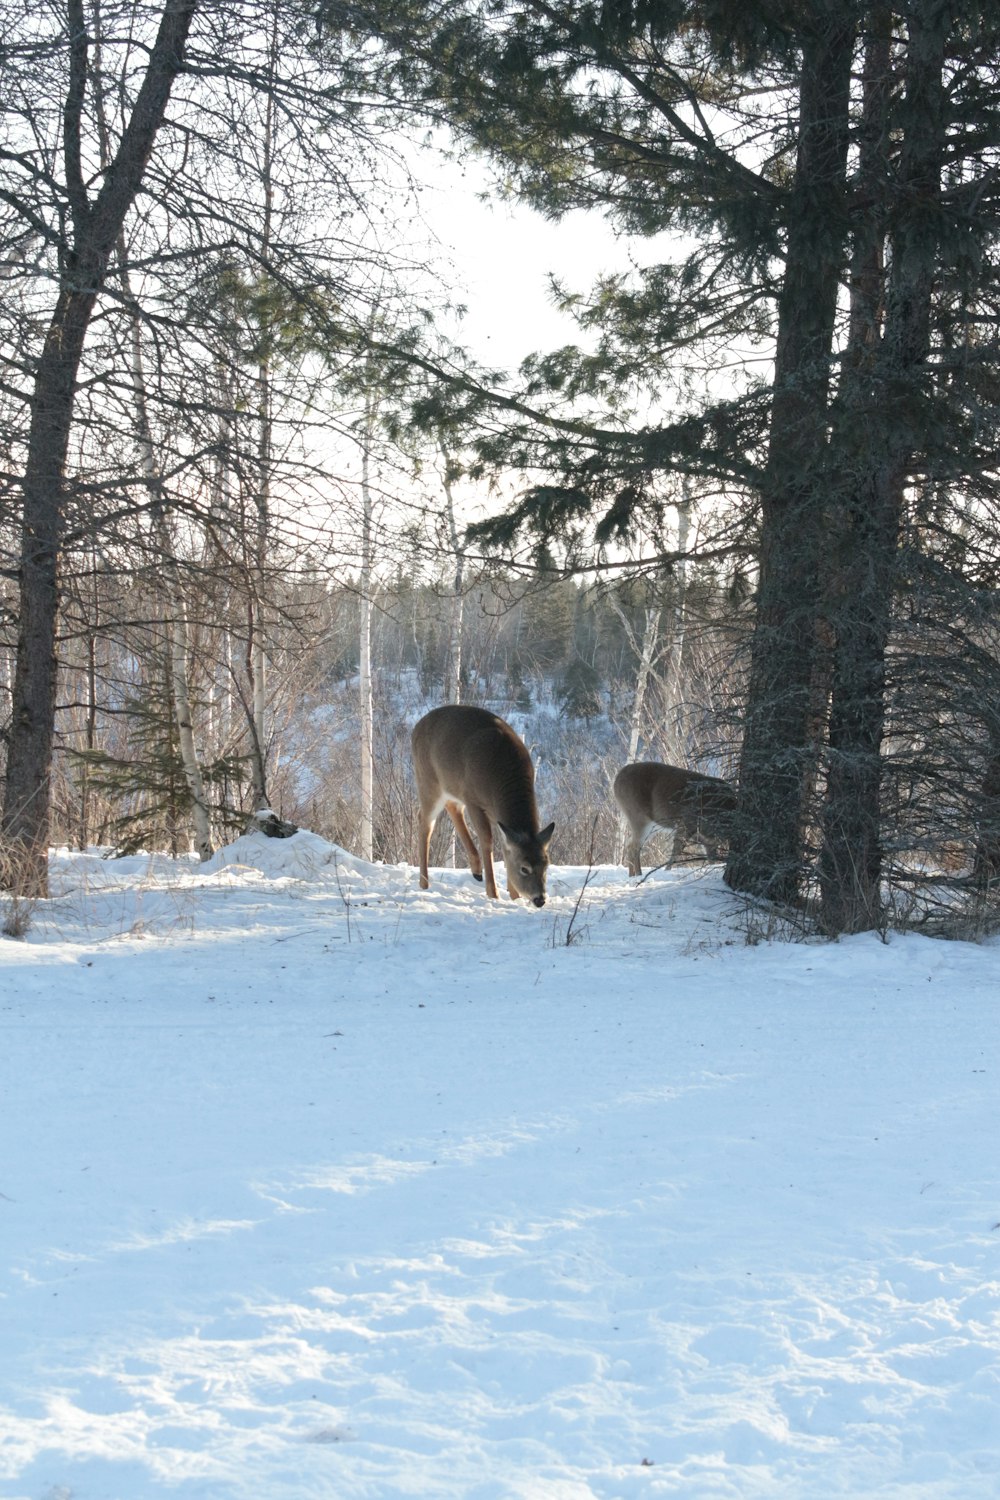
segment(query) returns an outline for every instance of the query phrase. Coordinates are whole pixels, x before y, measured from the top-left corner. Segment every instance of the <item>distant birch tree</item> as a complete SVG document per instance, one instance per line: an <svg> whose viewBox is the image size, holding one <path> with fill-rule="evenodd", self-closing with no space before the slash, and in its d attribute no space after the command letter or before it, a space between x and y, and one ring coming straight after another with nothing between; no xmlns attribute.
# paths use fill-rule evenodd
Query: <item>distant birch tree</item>
<svg viewBox="0 0 1000 1500"><path fill-rule="evenodd" d="M465 582L465 549L464 538L460 532L454 492L455 467L443 442L440 446L442 465L441 483L445 499L444 522L447 528L447 542L453 561L453 569L448 614L448 626L443 703L460 703L462 694L464 596Z"/></svg>
<svg viewBox="0 0 1000 1500"><path fill-rule="evenodd" d="M359 588L360 637L359 644L359 689L360 762L359 766L361 801L359 846L362 857L371 861L374 847L374 699L372 675L372 618L374 575L374 511L371 481L371 466L378 402L374 387L365 391L360 437L361 447L361 522Z"/></svg>

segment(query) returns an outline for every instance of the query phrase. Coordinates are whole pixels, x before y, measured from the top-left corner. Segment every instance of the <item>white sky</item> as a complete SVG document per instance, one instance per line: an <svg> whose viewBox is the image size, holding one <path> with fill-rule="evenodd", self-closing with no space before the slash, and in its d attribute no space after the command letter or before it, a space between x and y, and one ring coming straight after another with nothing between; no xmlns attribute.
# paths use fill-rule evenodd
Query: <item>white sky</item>
<svg viewBox="0 0 1000 1500"><path fill-rule="evenodd" d="M578 341L576 322L552 307L547 278L553 272L573 290L586 291L600 273L627 265L628 242L615 236L600 215L576 212L553 224L523 205L481 200L490 183L485 170L477 164L436 163L429 153L419 156L415 171L429 183L422 196L423 216L454 266L456 297L468 307L458 338L481 360L513 369L526 355Z"/></svg>

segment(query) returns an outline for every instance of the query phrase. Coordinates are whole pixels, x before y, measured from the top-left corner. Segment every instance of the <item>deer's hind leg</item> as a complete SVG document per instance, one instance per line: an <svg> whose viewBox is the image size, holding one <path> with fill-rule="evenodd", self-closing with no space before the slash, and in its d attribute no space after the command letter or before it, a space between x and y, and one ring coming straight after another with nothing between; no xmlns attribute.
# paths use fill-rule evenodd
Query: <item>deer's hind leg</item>
<svg viewBox="0 0 1000 1500"><path fill-rule="evenodd" d="M653 826L648 820L638 822L627 816L626 820L629 831L629 836L626 844L625 853L629 876L634 877L642 875L641 861L641 849Z"/></svg>
<svg viewBox="0 0 1000 1500"><path fill-rule="evenodd" d="M419 878L419 889L424 890L429 889L429 875L428 866L430 841L436 819L436 814L432 814L425 810L425 805L422 800L419 807L418 828L418 861L420 873Z"/></svg>
<svg viewBox="0 0 1000 1500"><path fill-rule="evenodd" d="M450 800L445 802L445 807L466 852L469 861L471 872L476 880L483 880L483 862L465 820L461 804Z"/></svg>

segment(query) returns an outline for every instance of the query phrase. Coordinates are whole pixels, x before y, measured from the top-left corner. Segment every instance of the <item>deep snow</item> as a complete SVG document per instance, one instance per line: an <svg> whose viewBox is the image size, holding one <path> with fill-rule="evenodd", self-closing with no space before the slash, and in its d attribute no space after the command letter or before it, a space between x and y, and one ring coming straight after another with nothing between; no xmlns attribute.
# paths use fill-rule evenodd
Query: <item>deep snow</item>
<svg viewBox="0 0 1000 1500"><path fill-rule="evenodd" d="M0 940L2 1127L0 1166L0 1494L20 1500L396 1500L614 1500L628 1496L939 1499L1000 1494L1000 1218L997 1068L999 948L908 937L747 946L747 919L713 868L662 872L638 886L610 867L596 871L565 941L585 871L556 868L544 911L488 900L465 872L440 871L422 894L413 868L367 866L304 832L288 842L246 836L207 865L64 855L26 941Z"/></svg>

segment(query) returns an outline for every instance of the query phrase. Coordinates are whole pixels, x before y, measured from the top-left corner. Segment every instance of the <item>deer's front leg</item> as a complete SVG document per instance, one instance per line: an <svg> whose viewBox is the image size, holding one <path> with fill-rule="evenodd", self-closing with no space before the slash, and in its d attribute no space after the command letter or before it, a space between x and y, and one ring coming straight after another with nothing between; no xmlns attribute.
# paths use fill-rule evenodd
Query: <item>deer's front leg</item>
<svg viewBox="0 0 1000 1500"><path fill-rule="evenodd" d="M484 880L488 897L498 900L498 893L496 884L492 857L493 845L492 826L489 817L482 808L468 806L466 810L471 819L479 842Z"/></svg>

